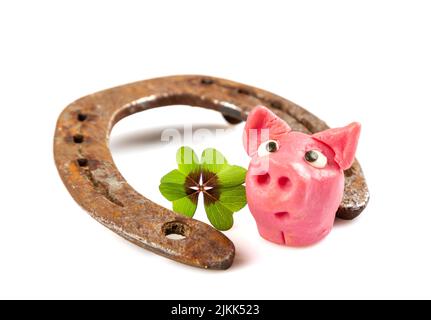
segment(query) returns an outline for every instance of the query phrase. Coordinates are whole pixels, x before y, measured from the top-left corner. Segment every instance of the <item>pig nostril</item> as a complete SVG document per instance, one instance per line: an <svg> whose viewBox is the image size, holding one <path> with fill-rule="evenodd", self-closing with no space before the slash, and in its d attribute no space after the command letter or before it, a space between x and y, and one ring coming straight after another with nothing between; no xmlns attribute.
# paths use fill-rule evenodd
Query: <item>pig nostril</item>
<svg viewBox="0 0 431 320"><path fill-rule="evenodd" d="M291 182L289 178L284 176L278 179L278 183L280 187L284 189L284 188L288 188L291 184Z"/></svg>
<svg viewBox="0 0 431 320"><path fill-rule="evenodd" d="M270 180L270 175L267 173L262 175L257 175L256 178L257 183L260 185L265 185L269 184Z"/></svg>

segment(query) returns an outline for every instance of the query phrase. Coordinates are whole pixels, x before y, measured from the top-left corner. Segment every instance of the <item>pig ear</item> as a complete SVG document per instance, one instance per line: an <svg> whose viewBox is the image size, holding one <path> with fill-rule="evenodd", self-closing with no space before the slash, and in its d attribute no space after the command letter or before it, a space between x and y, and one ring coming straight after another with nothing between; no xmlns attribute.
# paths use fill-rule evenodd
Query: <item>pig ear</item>
<svg viewBox="0 0 431 320"><path fill-rule="evenodd" d="M262 106L258 106L252 110L248 116L243 135L243 141L244 147L248 155L253 155L257 150L262 141L265 141L271 139L277 140L282 135L287 133L292 130L287 123L267 108Z"/></svg>
<svg viewBox="0 0 431 320"><path fill-rule="evenodd" d="M329 146L334 151L335 155L334 159L341 169L345 170L351 167L355 158L355 154L361 129L360 124L355 122L345 127L339 128L329 129L312 135L313 138Z"/></svg>

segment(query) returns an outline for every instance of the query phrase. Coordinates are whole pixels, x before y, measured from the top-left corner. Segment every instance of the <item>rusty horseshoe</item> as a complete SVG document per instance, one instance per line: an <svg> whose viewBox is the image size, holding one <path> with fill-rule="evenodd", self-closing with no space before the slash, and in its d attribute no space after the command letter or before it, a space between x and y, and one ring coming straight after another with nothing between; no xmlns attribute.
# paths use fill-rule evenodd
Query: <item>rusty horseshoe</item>
<svg viewBox="0 0 431 320"><path fill-rule="evenodd" d="M86 96L70 104L59 117L54 138L54 152L56 165L63 182L74 199L95 219L119 235L139 246L176 261L198 267L213 269L228 269L233 262L235 251L234 245L225 235L204 223L178 214L152 202L133 189L122 176L114 164L109 148L108 140L113 126L122 119L132 114L152 108L178 104L202 107L219 111L230 124L237 124L246 119L248 112L257 105L265 105L286 121L295 130L307 133L315 133L329 128L324 122L303 108L279 96L263 90L231 81L207 76L188 75L165 77L142 81L110 89ZM359 215L368 203L369 193L360 164L356 160L351 169L345 172L345 187L344 196L336 216L343 219L352 219ZM173 233L180 234L186 238L180 240L174 240L165 236Z"/></svg>

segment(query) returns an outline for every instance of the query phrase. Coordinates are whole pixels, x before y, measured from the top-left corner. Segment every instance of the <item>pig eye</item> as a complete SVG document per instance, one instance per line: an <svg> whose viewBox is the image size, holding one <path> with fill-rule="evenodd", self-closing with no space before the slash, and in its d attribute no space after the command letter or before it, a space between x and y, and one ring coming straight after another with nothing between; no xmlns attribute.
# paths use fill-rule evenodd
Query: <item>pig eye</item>
<svg viewBox="0 0 431 320"><path fill-rule="evenodd" d="M325 167L327 163L327 159L325 155L324 155L319 151L315 150L311 150L307 152L306 152L304 157L307 162L314 167L319 168L323 168Z"/></svg>
<svg viewBox="0 0 431 320"><path fill-rule="evenodd" d="M279 148L278 142L274 140L268 140L261 144L258 149L258 155L261 157L265 156L271 153L276 152Z"/></svg>

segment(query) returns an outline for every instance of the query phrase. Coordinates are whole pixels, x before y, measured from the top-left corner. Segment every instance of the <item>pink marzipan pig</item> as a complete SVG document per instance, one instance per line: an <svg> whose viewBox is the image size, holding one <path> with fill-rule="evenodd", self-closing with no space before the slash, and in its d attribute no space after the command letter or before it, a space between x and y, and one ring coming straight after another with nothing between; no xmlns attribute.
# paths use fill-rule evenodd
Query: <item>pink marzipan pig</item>
<svg viewBox="0 0 431 320"><path fill-rule="evenodd" d="M313 244L325 237L332 229L336 212L341 202L344 188L344 176L343 171L349 168L353 162L360 132L360 124L354 123L342 128L329 129L312 135L292 131L288 124L265 107L256 107L248 116L244 132L244 145L247 152L252 159L249 168L246 179L246 189L248 206L256 221L259 232L262 237L273 242L290 246L305 246Z"/></svg>

